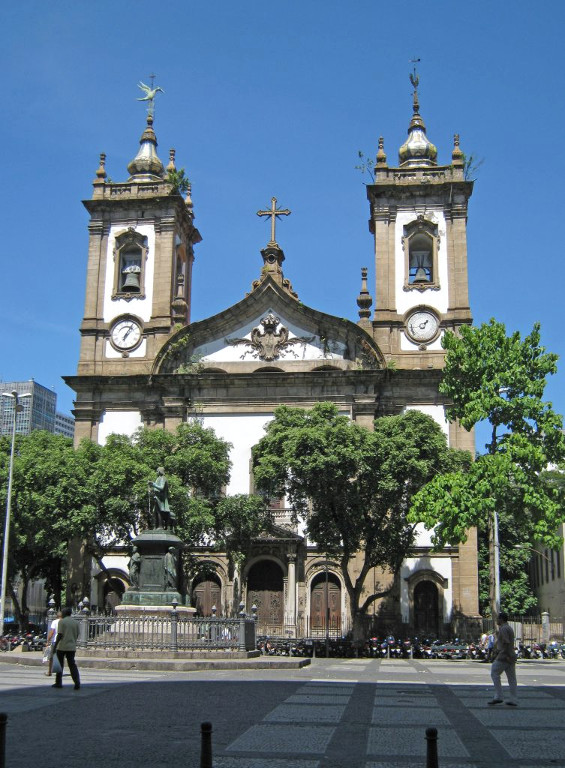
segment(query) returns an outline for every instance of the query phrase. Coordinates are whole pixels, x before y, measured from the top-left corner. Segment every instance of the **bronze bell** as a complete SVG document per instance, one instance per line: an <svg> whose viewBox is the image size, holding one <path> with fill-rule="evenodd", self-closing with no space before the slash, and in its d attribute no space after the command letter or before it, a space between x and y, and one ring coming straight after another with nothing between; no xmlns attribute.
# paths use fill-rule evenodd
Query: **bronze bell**
<svg viewBox="0 0 565 768"><path fill-rule="evenodd" d="M429 278L425 269L420 266L417 270L413 280L414 283L430 282Z"/></svg>
<svg viewBox="0 0 565 768"><path fill-rule="evenodd" d="M127 292L132 292L132 293L140 291L140 273L136 270L127 269L121 274L125 274L125 279L122 285L122 291Z"/></svg>

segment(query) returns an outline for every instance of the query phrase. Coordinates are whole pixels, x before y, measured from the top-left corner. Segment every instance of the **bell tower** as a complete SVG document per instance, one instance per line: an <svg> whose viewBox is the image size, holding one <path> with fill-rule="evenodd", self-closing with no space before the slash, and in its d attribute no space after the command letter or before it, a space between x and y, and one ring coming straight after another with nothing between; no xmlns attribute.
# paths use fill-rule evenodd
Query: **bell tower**
<svg viewBox="0 0 565 768"><path fill-rule="evenodd" d="M102 154L94 182L92 198L83 202L90 215L87 279L84 317L80 328L81 343L78 376L115 376L148 373L158 351L174 330L190 322L192 269L195 245L202 239L193 222L194 216L189 186L175 168L175 150L171 150L166 169L157 154L153 101L157 90L142 86L148 93L149 108L146 125L141 137L139 150L128 166L129 178L123 182L109 181L105 167L106 156ZM189 192L184 200L179 187L183 181Z"/></svg>
<svg viewBox="0 0 565 768"><path fill-rule="evenodd" d="M388 166L382 136L379 140L374 183L367 187L370 210L369 228L374 236L376 273L375 311L372 324L373 336L385 356L397 363L398 367L418 369L441 367L443 359L441 344L442 332L471 322L468 291L466 228L468 202L474 183L465 179L463 154L456 134L450 165L437 165L437 148L427 138L425 125L420 113L418 90L419 79L415 71L409 76L413 87L413 113L408 129L408 138L400 148L398 166ZM368 312L365 307L362 323L366 326Z"/></svg>

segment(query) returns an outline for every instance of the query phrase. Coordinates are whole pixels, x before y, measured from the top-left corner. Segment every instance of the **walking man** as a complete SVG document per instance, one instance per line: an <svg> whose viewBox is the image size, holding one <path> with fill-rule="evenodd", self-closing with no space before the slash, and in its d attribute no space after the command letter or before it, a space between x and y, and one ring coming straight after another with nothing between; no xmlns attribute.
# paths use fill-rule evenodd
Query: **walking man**
<svg viewBox="0 0 565 768"><path fill-rule="evenodd" d="M79 630L79 623L72 616L72 608L67 606L62 611L62 617L58 623L55 650L61 669L56 675L56 681L53 687L58 688L62 688L62 679L64 662L66 658L71 676L74 683L74 690L80 690L80 678L78 668L75 661L75 655Z"/></svg>
<svg viewBox="0 0 565 768"><path fill-rule="evenodd" d="M516 658L514 633L508 622L508 617L506 613L500 612L497 619L498 628L495 650L496 655L491 668L491 676L494 686L494 698L488 702L489 707L505 703L510 706L517 706ZM502 691L501 674L506 673L510 696L508 700L504 702Z"/></svg>

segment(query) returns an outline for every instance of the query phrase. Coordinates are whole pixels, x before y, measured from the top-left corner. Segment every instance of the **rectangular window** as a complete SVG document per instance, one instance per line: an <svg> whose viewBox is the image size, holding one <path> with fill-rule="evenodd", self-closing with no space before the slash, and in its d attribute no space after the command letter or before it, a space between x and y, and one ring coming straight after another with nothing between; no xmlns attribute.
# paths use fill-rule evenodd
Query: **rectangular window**
<svg viewBox="0 0 565 768"><path fill-rule="evenodd" d="M546 547L544 551L545 555L545 559L544 557L545 565L545 580L547 584L549 581L549 563L548 550Z"/></svg>

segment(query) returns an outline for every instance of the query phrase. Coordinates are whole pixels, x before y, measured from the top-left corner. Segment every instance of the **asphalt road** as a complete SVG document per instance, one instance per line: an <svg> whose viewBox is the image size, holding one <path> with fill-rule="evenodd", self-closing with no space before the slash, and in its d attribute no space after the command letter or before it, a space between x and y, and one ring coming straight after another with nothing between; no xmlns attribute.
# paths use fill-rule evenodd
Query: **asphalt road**
<svg viewBox="0 0 565 768"><path fill-rule="evenodd" d="M42 667L3 664L0 657L0 712L8 713L6 768L38 765L44 768L163 766L200 766L200 723L212 721L214 768L424 768L426 751L425 730L432 725L438 729L439 766L448 768L494 766L501 768L565 767L565 662L547 660L518 663L520 707L486 706L492 695L489 665L471 662L347 659L314 660L312 665L299 670L236 670L189 672L152 672L82 669L82 690L74 692L69 676L65 676L63 690L54 690Z"/></svg>

